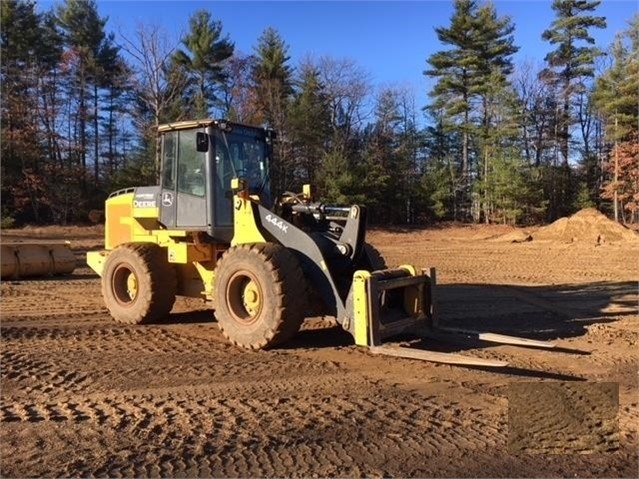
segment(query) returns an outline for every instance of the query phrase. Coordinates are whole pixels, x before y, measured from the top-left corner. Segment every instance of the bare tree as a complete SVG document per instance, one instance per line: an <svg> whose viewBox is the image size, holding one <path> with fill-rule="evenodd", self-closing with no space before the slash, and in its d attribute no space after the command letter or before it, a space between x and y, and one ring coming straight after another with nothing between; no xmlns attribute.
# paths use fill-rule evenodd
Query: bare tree
<svg viewBox="0 0 639 479"><path fill-rule="evenodd" d="M555 109L554 94L551 88L538 77L542 67L535 65L531 62L523 62L515 71L512 81L520 101L522 109L520 117L521 121L520 127L524 153L529 165L537 167L541 166L550 154L553 140L551 136L555 121Z"/></svg>
<svg viewBox="0 0 639 479"><path fill-rule="evenodd" d="M132 39L121 33L120 34L122 41L121 48L131 56L133 69L136 74L135 89L139 100L146 109L152 120L149 125L148 117L138 118L138 127L148 135L151 128L155 133L159 124L164 121L171 107L179 99L187 80L171 71L171 57L180 43L170 40L167 33L158 25L147 25L139 23ZM160 146L158 137L156 137L156 164L159 165Z"/></svg>
<svg viewBox="0 0 639 479"><path fill-rule="evenodd" d="M236 121L249 124L258 122L255 117L257 108L256 105L255 90L253 86L251 74L256 60L254 56L236 52L233 57L229 58L225 64L225 74L228 80L221 86L223 107L221 113L223 117Z"/></svg>
<svg viewBox="0 0 639 479"><path fill-rule="evenodd" d="M364 110L366 98L371 94L370 75L352 59L345 58L339 59L328 56L323 56L317 62L316 67L319 72L321 81L328 99L331 111L331 121L333 129L333 143L334 150L344 150L349 140L371 113Z"/></svg>

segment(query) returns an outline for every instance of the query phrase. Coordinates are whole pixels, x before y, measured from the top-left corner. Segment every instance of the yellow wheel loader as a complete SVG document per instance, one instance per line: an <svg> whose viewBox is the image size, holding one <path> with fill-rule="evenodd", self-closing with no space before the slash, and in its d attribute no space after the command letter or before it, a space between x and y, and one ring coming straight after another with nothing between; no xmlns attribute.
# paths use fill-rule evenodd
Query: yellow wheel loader
<svg viewBox="0 0 639 479"><path fill-rule="evenodd" d="M88 252L87 263L102 277L102 293L107 307L115 320L126 323L149 323L169 315L177 294L209 300L221 331L230 342L250 350L277 346L294 336L307 316L330 315L353 336L355 343L376 352L442 362L503 367L503 362L382 345L386 338L405 333L429 338L440 335L434 313L435 276L406 265L388 270L380 254L365 241L366 208L362 206L332 206L313 201L309 186L301 194L287 193L267 208L271 203L268 172L274 134L271 130L211 119L160 125L161 162L159 185L128 188L112 193L106 201L105 251ZM474 331L456 332L485 340L548 347L547 343L495 335L489 338Z"/></svg>

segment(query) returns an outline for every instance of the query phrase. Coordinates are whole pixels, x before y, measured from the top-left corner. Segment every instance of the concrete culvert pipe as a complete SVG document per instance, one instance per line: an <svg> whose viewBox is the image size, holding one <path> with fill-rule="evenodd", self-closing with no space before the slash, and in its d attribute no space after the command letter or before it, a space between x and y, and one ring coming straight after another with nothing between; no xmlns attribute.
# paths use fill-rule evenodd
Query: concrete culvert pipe
<svg viewBox="0 0 639 479"><path fill-rule="evenodd" d="M76 262L75 257L67 243L14 243L10 244L1 244L0 261L1 269L0 274L2 279L13 279L69 274L75 269Z"/></svg>

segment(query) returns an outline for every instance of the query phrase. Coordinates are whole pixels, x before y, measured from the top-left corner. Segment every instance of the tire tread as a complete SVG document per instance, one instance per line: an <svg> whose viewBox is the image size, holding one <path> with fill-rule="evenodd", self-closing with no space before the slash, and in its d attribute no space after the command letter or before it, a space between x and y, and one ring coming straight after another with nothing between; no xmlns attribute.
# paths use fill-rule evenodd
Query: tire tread
<svg viewBox="0 0 639 479"><path fill-rule="evenodd" d="M136 305L129 310L117 311L117 305L110 303L109 295L110 282L109 278L103 278L102 285L102 293L108 308L116 321L131 324L145 324L158 321L168 315L174 305L177 288L177 278L174 270L166 258L165 251L159 246L153 243L125 243L120 245L110 253L105 266L105 274L109 273L110 263L120 260L128 260L133 268L139 267L138 276L140 290Z"/></svg>
<svg viewBox="0 0 639 479"><path fill-rule="evenodd" d="M218 268L225 268L237 258L242 257L250 257L264 263L268 271L268 276L276 295L274 308L272 312L276 317L262 333L260 337L255 339L247 344L237 340L233 331L229 331L219 320L218 323L223 335L232 343L238 346L253 350L269 348L283 343L296 334L304 320L306 293L306 282L301 269L294 254L283 246L273 243L256 243L236 246L228 249L221 258ZM297 301L293 300L292 295L296 290ZM301 286L302 291L298 292Z"/></svg>

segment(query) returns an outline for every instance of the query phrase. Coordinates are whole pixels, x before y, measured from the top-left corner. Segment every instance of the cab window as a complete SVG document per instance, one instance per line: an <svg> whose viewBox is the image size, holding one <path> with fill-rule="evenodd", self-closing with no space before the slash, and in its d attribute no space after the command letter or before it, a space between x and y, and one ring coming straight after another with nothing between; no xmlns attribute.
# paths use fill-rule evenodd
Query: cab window
<svg viewBox="0 0 639 479"><path fill-rule="evenodd" d="M197 130L185 130L179 132L178 178L177 179L179 192L201 197L205 197L206 191L205 168L206 152L197 152L196 137Z"/></svg>
<svg viewBox="0 0 639 479"><path fill-rule="evenodd" d="M163 134L162 139L162 162L163 166L162 179L162 185L164 189L175 189L175 168L177 156L176 154L177 138L177 132L168 132Z"/></svg>

